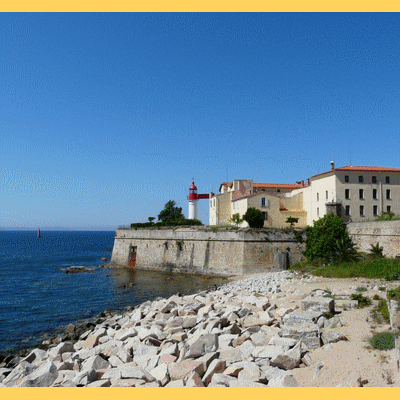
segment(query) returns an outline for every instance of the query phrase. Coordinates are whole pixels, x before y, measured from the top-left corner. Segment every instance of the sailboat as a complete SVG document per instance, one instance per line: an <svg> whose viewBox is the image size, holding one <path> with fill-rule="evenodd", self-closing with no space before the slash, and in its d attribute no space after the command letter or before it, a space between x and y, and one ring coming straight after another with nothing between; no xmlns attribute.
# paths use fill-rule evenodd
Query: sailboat
<svg viewBox="0 0 400 400"><path fill-rule="evenodd" d="M40 227L38 230L37 237L40 238L41 238L40 229Z"/></svg>

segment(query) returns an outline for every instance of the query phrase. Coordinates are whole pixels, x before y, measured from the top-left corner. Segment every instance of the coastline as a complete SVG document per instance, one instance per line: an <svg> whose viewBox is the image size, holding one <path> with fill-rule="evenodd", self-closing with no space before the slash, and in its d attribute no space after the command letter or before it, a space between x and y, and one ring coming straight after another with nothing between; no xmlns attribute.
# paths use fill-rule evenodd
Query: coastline
<svg viewBox="0 0 400 400"><path fill-rule="evenodd" d="M345 312L338 302L336 312L342 326L333 329L340 339L325 343L315 336L315 331L323 338L329 324L321 329L321 314L328 301L321 296L328 286L332 291L346 296L359 285L366 285L372 294L376 285L363 279L333 280L322 278L304 278L287 271L236 277L220 287L185 296L174 295L167 299L148 301L118 314L103 316L74 343L66 341L53 345L46 350L36 349L3 377L0 386L96 386L230 386L339 386L357 386L358 370L367 386L397 386L393 350L384 353L390 361L383 366L377 360L377 351L364 349L353 329L355 322L363 331L369 311L350 308ZM352 348L359 352L351 364L342 359L339 368L333 364L334 354L349 357ZM303 310L303 303L313 292L312 301L321 308L318 317L315 310ZM296 318L308 326L301 341L295 333ZM333 371L347 379L341 383L332 376ZM325 365L316 373L319 364Z"/></svg>

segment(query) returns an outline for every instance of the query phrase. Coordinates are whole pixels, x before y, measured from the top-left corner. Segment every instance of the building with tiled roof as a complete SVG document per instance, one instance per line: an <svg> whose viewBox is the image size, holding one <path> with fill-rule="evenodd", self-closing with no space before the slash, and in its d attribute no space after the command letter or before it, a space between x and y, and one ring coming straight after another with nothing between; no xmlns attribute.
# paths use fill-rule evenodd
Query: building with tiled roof
<svg viewBox="0 0 400 400"><path fill-rule="evenodd" d="M251 180L235 180L231 182L223 182L220 187L220 195L210 197L210 225L224 225L229 224L233 214L239 213L242 217L250 206L259 209L264 213L264 227L287 227L286 219L290 216L299 218L299 222L296 226L301 227L312 225L314 221L333 211L342 217L345 222L358 222L375 219L383 212L393 212L400 215L400 168L394 168L371 166L347 166L335 168L332 161L330 170L314 175L305 182L301 181L294 184L255 183ZM241 226L248 226L244 221Z"/></svg>

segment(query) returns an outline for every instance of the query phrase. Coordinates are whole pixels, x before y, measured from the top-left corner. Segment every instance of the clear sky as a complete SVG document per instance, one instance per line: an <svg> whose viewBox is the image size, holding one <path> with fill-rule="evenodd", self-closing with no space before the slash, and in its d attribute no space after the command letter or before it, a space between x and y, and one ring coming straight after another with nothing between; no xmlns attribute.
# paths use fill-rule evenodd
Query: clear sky
<svg viewBox="0 0 400 400"><path fill-rule="evenodd" d="M149 216L157 217L167 201L174 200L188 214L187 191L193 177L200 193L218 192L221 181L243 179L273 183L293 183L329 169L333 150L336 166L361 165L400 167L400 14L251 14L118 14L1 14L0 18L0 227L28 227L61 226L69 228L112 229L134 222L146 222ZM208 225L208 200L199 200L199 218Z"/></svg>

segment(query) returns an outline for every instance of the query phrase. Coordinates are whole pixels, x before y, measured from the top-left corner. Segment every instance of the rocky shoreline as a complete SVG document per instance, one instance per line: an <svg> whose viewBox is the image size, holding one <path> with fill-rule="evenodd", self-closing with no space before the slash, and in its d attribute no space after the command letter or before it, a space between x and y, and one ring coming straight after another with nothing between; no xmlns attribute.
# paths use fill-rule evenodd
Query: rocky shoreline
<svg viewBox="0 0 400 400"><path fill-rule="evenodd" d="M0 364L0 387L133 387L289 387L302 386L294 376L298 368L311 368L317 378L323 365L313 361L312 352L323 347L328 349L331 344L348 340L342 331L341 312L354 309L358 302L350 299L350 292L357 287L335 293L335 301L331 297L331 293L320 288L309 292L299 289L317 279L313 277L302 277L288 271L263 274L229 282L215 289L185 296L174 295L168 299L158 299L146 302L120 314L104 313L96 319L79 326L70 326L69 332L54 341L48 340L24 357L15 357Z"/></svg>

